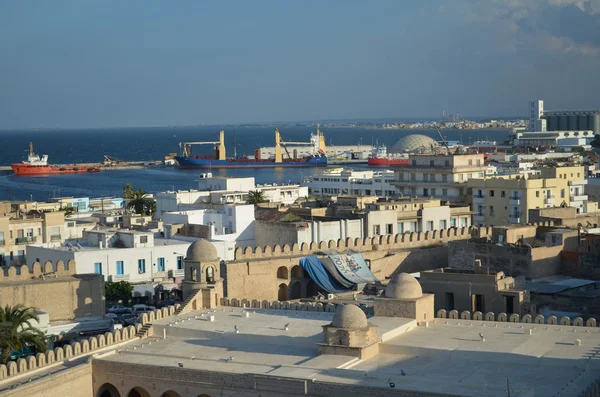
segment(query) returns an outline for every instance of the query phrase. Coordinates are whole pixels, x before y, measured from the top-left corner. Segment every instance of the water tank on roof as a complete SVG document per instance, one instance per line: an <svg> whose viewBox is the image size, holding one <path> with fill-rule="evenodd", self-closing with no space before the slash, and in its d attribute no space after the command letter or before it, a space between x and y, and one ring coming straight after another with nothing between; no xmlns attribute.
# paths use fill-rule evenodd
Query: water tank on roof
<svg viewBox="0 0 600 397"><path fill-rule="evenodd" d="M568 124L569 130L573 131L578 130L578 116L574 115L570 115L568 119Z"/></svg>
<svg viewBox="0 0 600 397"><path fill-rule="evenodd" d="M558 130L563 131L564 131L568 130L569 124L569 116L564 115L560 115L559 117L558 115Z"/></svg>

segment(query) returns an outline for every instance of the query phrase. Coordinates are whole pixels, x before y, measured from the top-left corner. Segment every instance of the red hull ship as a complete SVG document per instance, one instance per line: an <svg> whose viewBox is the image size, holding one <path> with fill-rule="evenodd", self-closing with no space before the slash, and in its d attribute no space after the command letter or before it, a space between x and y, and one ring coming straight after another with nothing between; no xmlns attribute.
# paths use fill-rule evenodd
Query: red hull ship
<svg viewBox="0 0 600 397"><path fill-rule="evenodd" d="M409 159L407 155L403 154L388 154L385 144L374 148L372 153L369 157L367 162L368 166L403 166L409 164Z"/></svg>
<svg viewBox="0 0 600 397"><path fill-rule="evenodd" d="M10 165L14 173L19 176L36 175L67 174L97 172L101 172L101 168L97 166L53 166L48 164L48 155L43 155L40 159L40 156L34 153L32 142L29 145L29 152L28 161L24 161L21 163L14 163Z"/></svg>

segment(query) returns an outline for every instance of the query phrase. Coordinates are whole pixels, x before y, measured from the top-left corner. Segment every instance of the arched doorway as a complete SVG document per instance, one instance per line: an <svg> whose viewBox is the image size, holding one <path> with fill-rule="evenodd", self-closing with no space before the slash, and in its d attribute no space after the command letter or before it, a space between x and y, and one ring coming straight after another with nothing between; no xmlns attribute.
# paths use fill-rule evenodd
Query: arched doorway
<svg viewBox="0 0 600 397"><path fill-rule="evenodd" d="M284 301L288 300L288 287L287 285L282 283L282 284L279 285L278 294L278 300L280 301Z"/></svg>
<svg viewBox="0 0 600 397"><path fill-rule="evenodd" d="M298 265L295 266L291 268L291 277L294 279L301 279L304 277L304 273L302 268Z"/></svg>
<svg viewBox="0 0 600 397"><path fill-rule="evenodd" d="M298 299L302 297L302 287L301 282L297 281L292 284L291 283L290 294L290 299Z"/></svg>
<svg viewBox="0 0 600 397"><path fill-rule="evenodd" d="M127 397L150 397L150 395L146 390L141 387L137 386L139 387L135 387L129 392Z"/></svg>
<svg viewBox="0 0 600 397"><path fill-rule="evenodd" d="M170 390L168 391L164 391L166 392L162 393L161 397L182 397L177 392Z"/></svg>
<svg viewBox="0 0 600 397"><path fill-rule="evenodd" d="M283 266L282 266L277 269L277 278L280 279L288 279L289 272L288 271L287 267Z"/></svg>
<svg viewBox="0 0 600 397"><path fill-rule="evenodd" d="M99 389L97 395L97 397L120 397L120 393L119 392L115 386L109 383L104 383Z"/></svg>

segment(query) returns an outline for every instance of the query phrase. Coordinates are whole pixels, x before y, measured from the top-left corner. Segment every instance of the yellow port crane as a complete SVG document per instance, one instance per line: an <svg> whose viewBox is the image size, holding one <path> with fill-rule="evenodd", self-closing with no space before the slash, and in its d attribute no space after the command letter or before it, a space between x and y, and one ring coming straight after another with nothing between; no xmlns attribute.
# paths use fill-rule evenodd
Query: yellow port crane
<svg viewBox="0 0 600 397"><path fill-rule="evenodd" d="M283 158L281 149L282 145L290 161L292 158L286 146L287 145L308 145L313 146L316 152L325 155L326 151L325 140L324 135L320 131L319 125L317 125L317 131L316 135L311 135L311 142L296 142L290 141L284 142L277 127L275 130L275 163L279 163L283 162Z"/></svg>
<svg viewBox="0 0 600 397"><path fill-rule="evenodd" d="M217 160L226 160L226 151L224 137L224 131L222 130L219 134L219 141L211 142L180 142L179 145L183 155L187 157L191 156L192 152L191 151L191 145L215 145L215 149L217 154Z"/></svg>

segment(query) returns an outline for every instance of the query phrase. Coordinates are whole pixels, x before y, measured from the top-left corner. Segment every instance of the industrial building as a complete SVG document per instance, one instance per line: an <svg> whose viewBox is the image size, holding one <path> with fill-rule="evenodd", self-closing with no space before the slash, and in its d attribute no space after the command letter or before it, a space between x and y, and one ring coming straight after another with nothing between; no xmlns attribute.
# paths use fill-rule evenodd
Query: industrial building
<svg viewBox="0 0 600 397"><path fill-rule="evenodd" d="M544 132L551 131L593 131L594 135L600 134L600 109L550 110L544 110L544 105L543 100L530 101L530 109L529 113L530 119L529 127L530 131Z"/></svg>

